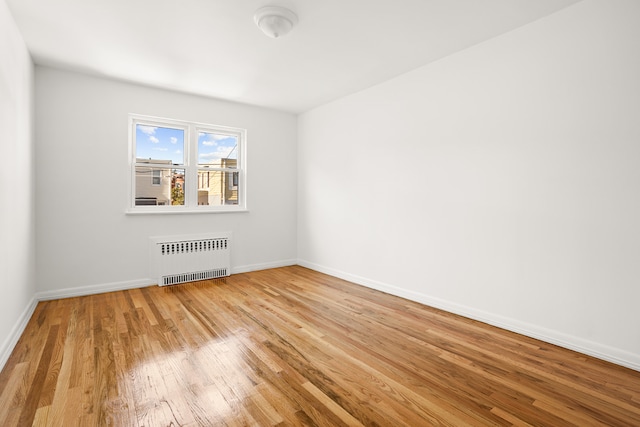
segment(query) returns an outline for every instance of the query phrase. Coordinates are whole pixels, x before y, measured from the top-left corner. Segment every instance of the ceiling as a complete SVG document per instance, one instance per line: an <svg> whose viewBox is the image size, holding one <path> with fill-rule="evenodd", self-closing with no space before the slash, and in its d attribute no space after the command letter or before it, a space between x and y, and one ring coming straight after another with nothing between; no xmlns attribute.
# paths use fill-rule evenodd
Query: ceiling
<svg viewBox="0 0 640 427"><path fill-rule="evenodd" d="M273 0L85 0L6 0L36 64L77 71L121 80L299 113L371 86L546 16L580 0ZM253 22L253 12L265 5L287 6L299 16L299 23L289 35L274 40L263 35Z"/></svg>

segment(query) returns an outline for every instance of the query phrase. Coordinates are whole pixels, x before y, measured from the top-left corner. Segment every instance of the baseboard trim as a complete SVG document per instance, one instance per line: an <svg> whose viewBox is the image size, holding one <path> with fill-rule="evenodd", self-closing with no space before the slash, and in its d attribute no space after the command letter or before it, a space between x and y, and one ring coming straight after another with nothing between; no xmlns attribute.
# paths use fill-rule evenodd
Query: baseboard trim
<svg viewBox="0 0 640 427"><path fill-rule="evenodd" d="M640 356L627 351L541 327L514 319L501 316L417 292L411 291L377 281L351 274L304 260L298 260L298 265L373 289L423 304L507 330L568 349L638 371L640 371Z"/></svg>
<svg viewBox="0 0 640 427"><path fill-rule="evenodd" d="M38 301L42 301L67 298L92 295L97 294L115 291L139 288L153 285L157 283L152 279L140 279L138 280L117 282L73 288L68 288L51 291L38 292L35 297Z"/></svg>
<svg viewBox="0 0 640 427"><path fill-rule="evenodd" d="M5 340L0 348L0 370L2 370L7 362L24 331L36 308L38 301L35 297L30 300L27 306L18 319L18 320L12 329L10 334Z"/></svg>
<svg viewBox="0 0 640 427"><path fill-rule="evenodd" d="M291 259L289 260L284 260L273 262L254 264L236 267L232 267L232 274L246 273L248 272L264 270L273 268L277 268L290 266L298 264L296 259Z"/></svg>

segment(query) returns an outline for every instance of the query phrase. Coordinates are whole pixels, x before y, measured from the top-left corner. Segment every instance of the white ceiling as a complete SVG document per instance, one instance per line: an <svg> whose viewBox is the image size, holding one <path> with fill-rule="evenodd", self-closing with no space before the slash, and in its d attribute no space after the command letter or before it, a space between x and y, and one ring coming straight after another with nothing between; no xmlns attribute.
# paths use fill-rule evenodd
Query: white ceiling
<svg viewBox="0 0 640 427"><path fill-rule="evenodd" d="M6 0L36 64L68 69L128 81L299 113L374 85L418 67L546 16L580 0L273 0L105 0ZM289 35L278 39L267 38L253 23L253 12L265 5L287 6L299 16L299 24Z"/></svg>

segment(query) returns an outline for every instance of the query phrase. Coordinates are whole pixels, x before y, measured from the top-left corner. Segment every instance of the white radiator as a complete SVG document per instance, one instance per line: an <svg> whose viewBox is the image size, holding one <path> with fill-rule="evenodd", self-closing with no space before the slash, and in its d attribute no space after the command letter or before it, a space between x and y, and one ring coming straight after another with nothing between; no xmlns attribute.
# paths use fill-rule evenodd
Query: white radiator
<svg viewBox="0 0 640 427"><path fill-rule="evenodd" d="M162 286L223 277L230 275L231 232L223 233L196 235L155 237L150 238L150 264L151 276L157 281L158 285Z"/></svg>

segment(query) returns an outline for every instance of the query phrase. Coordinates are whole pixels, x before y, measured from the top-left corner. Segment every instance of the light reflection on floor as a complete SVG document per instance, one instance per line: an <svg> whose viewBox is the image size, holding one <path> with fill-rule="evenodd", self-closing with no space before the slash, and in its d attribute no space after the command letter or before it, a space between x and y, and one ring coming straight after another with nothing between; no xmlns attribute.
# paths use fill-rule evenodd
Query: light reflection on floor
<svg viewBox="0 0 640 427"><path fill-rule="evenodd" d="M163 355L158 357L154 357L136 365L126 376L121 377L118 385L121 399L128 395L128 402L137 402L135 411L137 420L144 420L150 425L168 420L174 420L181 425L193 423L199 424L233 418L241 418L243 411L242 406L247 398L251 401L251 396L247 396L247 390L253 390L256 383L252 379L252 370L245 357L242 340L237 337L229 336L224 338L215 338L201 346L187 350L168 352L163 350L158 342L145 342L141 345L151 347L149 353Z"/></svg>

